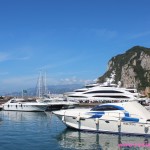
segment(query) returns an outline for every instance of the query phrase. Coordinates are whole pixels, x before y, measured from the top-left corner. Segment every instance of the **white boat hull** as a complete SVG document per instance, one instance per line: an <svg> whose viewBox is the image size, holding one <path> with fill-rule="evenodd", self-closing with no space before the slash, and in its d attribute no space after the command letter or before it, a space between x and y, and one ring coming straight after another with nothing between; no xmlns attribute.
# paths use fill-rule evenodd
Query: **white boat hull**
<svg viewBox="0 0 150 150"><path fill-rule="evenodd" d="M150 136L150 124L143 123L129 122L121 122L117 120L111 120L95 119L87 118L85 119L81 118L77 118L70 116L58 116L63 122L65 124L69 127L74 128L79 130L83 130L95 132L113 133L122 134L140 135L145 135Z"/></svg>
<svg viewBox="0 0 150 150"><path fill-rule="evenodd" d="M19 104L7 104L3 105L3 110L10 111L44 111L48 108L47 107L46 105L35 105L37 104L33 105Z"/></svg>

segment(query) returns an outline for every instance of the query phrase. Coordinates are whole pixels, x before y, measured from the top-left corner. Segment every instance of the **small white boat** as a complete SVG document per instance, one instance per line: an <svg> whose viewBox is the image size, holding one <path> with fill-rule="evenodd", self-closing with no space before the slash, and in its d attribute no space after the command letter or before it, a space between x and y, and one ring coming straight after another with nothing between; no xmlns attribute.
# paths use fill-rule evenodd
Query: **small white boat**
<svg viewBox="0 0 150 150"><path fill-rule="evenodd" d="M7 102L3 104L2 103L3 110L12 111L45 111L47 108L48 107L47 104L43 103L37 103L36 101L32 102L26 101L24 99L20 98L13 98L11 99Z"/></svg>
<svg viewBox="0 0 150 150"><path fill-rule="evenodd" d="M35 100L39 103L42 103L47 104L48 108L47 106L47 110L51 110L49 111L54 110L59 110L63 108L67 109L68 108L73 108L77 105L79 104L77 102L65 101L63 100L65 99L56 98L52 98L42 97Z"/></svg>
<svg viewBox="0 0 150 150"><path fill-rule="evenodd" d="M65 124L69 127L74 128L80 130L91 131L95 132L110 133L138 135L145 135L150 136L150 112L146 110L146 108L142 106L142 105L135 101L130 101L132 102L114 103L109 103L96 106L94 108L90 109L73 109L67 110L53 111L53 113L59 117L62 121Z"/></svg>

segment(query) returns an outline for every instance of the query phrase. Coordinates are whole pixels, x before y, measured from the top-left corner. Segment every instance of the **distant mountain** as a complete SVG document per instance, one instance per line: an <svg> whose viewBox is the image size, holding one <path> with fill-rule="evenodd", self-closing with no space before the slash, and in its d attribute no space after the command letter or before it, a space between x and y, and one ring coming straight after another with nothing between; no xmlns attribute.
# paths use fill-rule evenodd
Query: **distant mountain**
<svg viewBox="0 0 150 150"><path fill-rule="evenodd" d="M99 76L98 82L103 82L108 76L109 78L112 71L116 71L116 75L115 79L116 83L121 80L122 86L127 87L131 87L136 86L139 90L143 90L147 87L150 87L150 48L147 48L139 46L135 46L128 50L123 54L118 55L111 58L111 59L108 63L108 69L104 75L100 77Z"/></svg>
<svg viewBox="0 0 150 150"><path fill-rule="evenodd" d="M59 94L63 94L63 93L72 91L78 88L80 88L84 86L81 84L67 84L65 85L58 85L48 86L48 91L50 91L50 93Z"/></svg>
<svg viewBox="0 0 150 150"><path fill-rule="evenodd" d="M72 91L78 88L80 88L84 86L81 84L67 84L65 85L55 85L47 86L48 91L53 94L63 94L63 93ZM37 88L30 88L25 90L27 91L23 94L25 95L32 96L36 96L37 90ZM17 96L22 96L22 91L15 91L17 92L9 93L6 95Z"/></svg>

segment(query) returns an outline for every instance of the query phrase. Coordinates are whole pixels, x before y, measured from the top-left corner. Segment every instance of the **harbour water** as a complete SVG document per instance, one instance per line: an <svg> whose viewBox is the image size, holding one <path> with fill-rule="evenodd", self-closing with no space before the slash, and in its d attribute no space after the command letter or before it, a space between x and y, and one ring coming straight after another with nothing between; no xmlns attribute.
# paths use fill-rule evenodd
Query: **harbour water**
<svg viewBox="0 0 150 150"><path fill-rule="evenodd" d="M122 136L110 134L100 134L85 132L80 132L72 129L68 129L57 117L50 112L27 112L7 111L1 111L0 114L0 150L115 150L126 149L117 145L126 143L131 144L139 144L150 143L150 138L145 137L127 136ZM148 150L150 147L137 147L133 149L143 150L142 149ZM127 149L132 149L131 147Z"/></svg>

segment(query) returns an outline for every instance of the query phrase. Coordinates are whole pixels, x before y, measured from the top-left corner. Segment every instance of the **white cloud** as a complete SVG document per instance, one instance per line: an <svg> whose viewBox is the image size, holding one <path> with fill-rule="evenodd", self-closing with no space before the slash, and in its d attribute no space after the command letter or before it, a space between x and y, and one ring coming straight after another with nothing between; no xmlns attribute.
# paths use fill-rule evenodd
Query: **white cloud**
<svg viewBox="0 0 150 150"><path fill-rule="evenodd" d="M67 59L59 61L56 61L50 64L47 64L40 67L35 70L44 70L54 68L60 67L65 65L70 64L74 62L79 62L77 61L84 59L82 57L78 56L79 57L74 57Z"/></svg>
<svg viewBox="0 0 150 150"><path fill-rule="evenodd" d="M23 56L25 57L20 57L16 58L18 57L14 58L14 60L27 60L31 58L28 56Z"/></svg>
<svg viewBox="0 0 150 150"><path fill-rule="evenodd" d="M32 76L28 77L24 77L18 76L20 77L9 78L3 79L1 82L2 86L5 86L7 89L12 91L13 90L21 90L25 88L36 87L37 79L37 77L30 77Z"/></svg>
<svg viewBox="0 0 150 150"><path fill-rule="evenodd" d="M145 31L147 32L142 32L131 36L131 39L141 38L142 37L150 35L150 31Z"/></svg>
<svg viewBox="0 0 150 150"><path fill-rule="evenodd" d="M11 60L26 60L30 59L30 56L23 53L21 52L20 54L17 50L17 52L11 51L13 52L1 52L0 55L0 62Z"/></svg>
<svg viewBox="0 0 150 150"><path fill-rule="evenodd" d="M92 29L91 31L97 35L99 37L104 38L111 39L117 36L117 32L112 30L104 29Z"/></svg>
<svg viewBox="0 0 150 150"><path fill-rule="evenodd" d="M0 72L0 76L5 75L9 74L7 73L9 72Z"/></svg>
<svg viewBox="0 0 150 150"><path fill-rule="evenodd" d="M8 53L0 53L0 62L5 61L10 59L10 57Z"/></svg>
<svg viewBox="0 0 150 150"><path fill-rule="evenodd" d="M57 84L62 84L60 85L65 84L87 84L93 82L93 80L87 79L80 79L76 77L72 76L74 77L62 78L59 80L57 80Z"/></svg>

